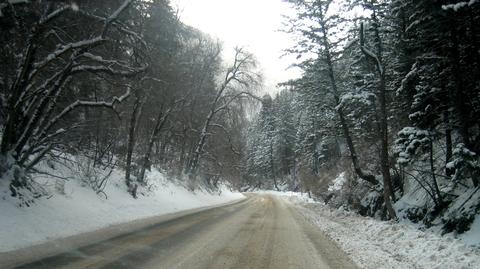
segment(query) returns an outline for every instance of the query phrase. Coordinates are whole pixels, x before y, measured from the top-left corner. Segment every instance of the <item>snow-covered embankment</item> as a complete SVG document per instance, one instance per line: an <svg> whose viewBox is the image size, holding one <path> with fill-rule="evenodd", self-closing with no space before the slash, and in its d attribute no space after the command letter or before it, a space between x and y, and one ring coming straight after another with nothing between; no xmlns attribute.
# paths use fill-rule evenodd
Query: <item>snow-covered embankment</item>
<svg viewBox="0 0 480 269"><path fill-rule="evenodd" d="M42 197L29 206L19 207L19 200L11 197L8 188L5 183L0 181L0 253L47 242L53 240L92 231L113 225L151 217L190 209L217 205L244 198L242 194L230 190L223 185L219 191L211 192L204 190L190 191L180 184L167 180L163 174L155 170L148 174L149 186L135 199L127 192L123 180L123 176L119 170L114 170L104 190L107 196L96 194L91 188L81 185L80 181L75 179L67 181L63 187L64 195L57 193L50 197ZM45 188L54 189L54 183L51 179L43 182Z"/></svg>
<svg viewBox="0 0 480 269"><path fill-rule="evenodd" d="M358 265L363 268L403 268L478 268L480 261L480 250L473 246L468 246L465 242L455 238L451 235L442 236L433 231L421 231L411 224L405 223L384 222L345 211L332 209L322 203L315 202L304 195L293 193L288 194L281 194L288 200L295 204L301 213L309 220L317 225L321 230L341 247L352 259Z"/></svg>

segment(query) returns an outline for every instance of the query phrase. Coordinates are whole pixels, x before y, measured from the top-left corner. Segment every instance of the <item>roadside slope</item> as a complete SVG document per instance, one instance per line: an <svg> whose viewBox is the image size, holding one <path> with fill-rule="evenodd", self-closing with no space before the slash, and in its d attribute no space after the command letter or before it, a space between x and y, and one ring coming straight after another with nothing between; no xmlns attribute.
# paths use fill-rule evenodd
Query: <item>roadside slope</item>
<svg viewBox="0 0 480 269"><path fill-rule="evenodd" d="M409 224L380 221L372 218L364 217L345 211L332 209L322 203L315 202L299 194L283 194L287 200L294 204L304 217L314 224L341 247L352 259L359 266L365 268L446 268L477 268L480 263L480 250L474 247L468 246L460 240L455 238L451 235L441 236L431 231L421 231Z"/></svg>
<svg viewBox="0 0 480 269"><path fill-rule="evenodd" d="M154 170L148 175L149 187L139 193L139 197L135 199L127 193L120 171L114 171L105 188L106 197L95 193L91 188L83 186L79 181L74 179L66 182L64 188L65 195L56 193L52 196L43 197L28 206L19 205L18 199L10 197L7 186L0 185L0 211L3 215L0 219L0 253L43 243L57 239L92 231L118 224L190 209L217 205L244 198L242 194L230 191L227 187L221 186L218 191L212 192L204 190L190 191L185 187L167 180L162 173ZM44 188L53 188L51 179L43 183Z"/></svg>

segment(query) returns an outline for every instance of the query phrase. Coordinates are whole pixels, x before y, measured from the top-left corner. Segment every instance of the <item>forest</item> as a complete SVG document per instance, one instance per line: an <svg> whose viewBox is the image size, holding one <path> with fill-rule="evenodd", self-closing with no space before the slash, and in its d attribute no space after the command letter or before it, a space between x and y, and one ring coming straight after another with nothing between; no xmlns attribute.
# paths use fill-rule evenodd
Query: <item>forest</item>
<svg viewBox="0 0 480 269"><path fill-rule="evenodd" d="M81 162L84 184L101 194L111 171L121 169L125 186L132 197L137 197L139 190L149 188L145 174L155 167L194 189L200 186L214 189L223 181L242 191L261 189L301 191L332 206L385 220L409 219L426 227L440 226L443 232L466 232L480 210L480 1L436 0L286 0L296 12L285 19L283 30L296 38L296 46L285 48L285 53L297 56L297 62L291 64L302 71L301 77L280 83L274 93L264 87L261 69L256 60L254 51L238 47L228 53L219 40L185 24L169 0L53 1L8 0L0 3L0 180L8 185L10 195L26 202L50 195L35 178L42 174L63 179L54 173L57 163Z"/></svg>
<svg viewBox="0 0 480 269"><path fill-rule="evenodd" d="M480 1L412 1L404 0L382 1L323 1L289 0L297 12L286 21L285 31L297 37L297 45L286 51L299 57L297 65L303 70L302 77L280 84L282 90L275 96L265 96L262 107L249 126L246 137L246 168L244 180L251 186L267 186L276 190L285 188L304 191L315 197L320 197L328 204L382 219L408 219L426 226L440 225L444 233L455 231L461 233L468 230L480 208L479 182L480 166L478 155L480 150L479 116L480 102Z"/></svg>
<svg viewBox="0 0 480 269"><path fill-rule="evenodd" d="M1 93L1 174L3 179L10 181L12 196L21 196L24 189L42 196L32 177L45 172L37 166L45 161L52 163L72 155L81 156L86 160L85 169L93 171L98 168L105 170L120 166L125 170L125 183L134 197L138 186L145 185L145 173L152 165L164 167L172 176L185 175L188 180L196 181L196 175L202 175L202 180L213 186L222 178L229 178L232 182L239 181L242 152L241 130L246 123L247 98L260 87L261 77L256 71L254 55L241 48L235 49L230 61L223 61L221 42L181 22L167 0L150 1L33 1L27 4L22 1L9 1L1 5ZM91 176L86 184L101 192L106 178Z"/></svg>

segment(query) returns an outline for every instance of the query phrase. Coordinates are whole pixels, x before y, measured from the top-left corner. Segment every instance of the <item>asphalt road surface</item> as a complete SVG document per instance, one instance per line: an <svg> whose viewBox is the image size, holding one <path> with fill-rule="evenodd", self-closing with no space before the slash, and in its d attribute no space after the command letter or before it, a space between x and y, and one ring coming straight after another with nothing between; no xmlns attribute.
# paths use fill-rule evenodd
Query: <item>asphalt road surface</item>
<svg viewBox="0 0 480 269"><path fill-rule="evenodd" d="M117 236L106 240L15 267L32 269L41 268L164 268L172 269L179 268L189 269L202 268L215 269L238 268L273 268L277 269L290 268L356 268L344 253L329 239L300 215L293 206L279 197L268 195L249 195L248 199L235 204L210 209L154 224L142 229Z"/></svg>

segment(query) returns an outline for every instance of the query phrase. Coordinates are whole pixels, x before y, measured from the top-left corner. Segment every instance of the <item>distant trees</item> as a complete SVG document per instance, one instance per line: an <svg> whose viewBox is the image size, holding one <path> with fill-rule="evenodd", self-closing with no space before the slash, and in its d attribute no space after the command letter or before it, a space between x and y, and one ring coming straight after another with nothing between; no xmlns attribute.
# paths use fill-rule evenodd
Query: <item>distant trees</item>
<svg viewBox="0 0 480 269"><path fill-rule="evenodd" d="M248 176L256 182L261 182L270 181L273 183L272 187L278 190L277 173L277 163L275 157L276 143L278 136L276 124L276 118L278 115L274 109L274 105L272 99L269 95L265 95L262 99L262 107L256 120L251 128L247 133L247 149L248 155L246 156L248 169ZM249 187L254 187L254 185Z"/></svg>

